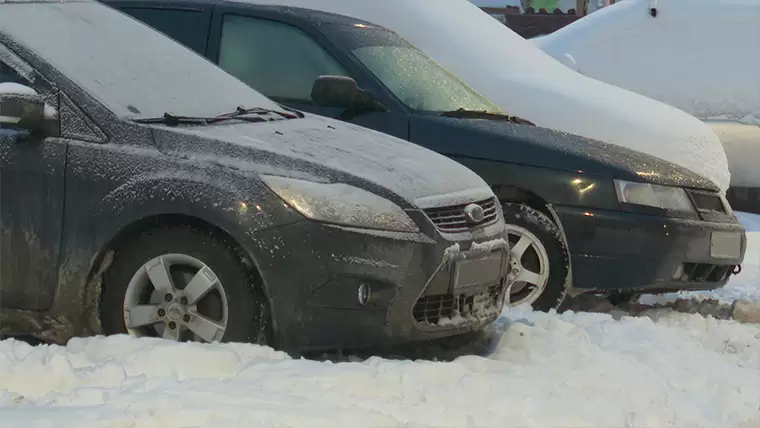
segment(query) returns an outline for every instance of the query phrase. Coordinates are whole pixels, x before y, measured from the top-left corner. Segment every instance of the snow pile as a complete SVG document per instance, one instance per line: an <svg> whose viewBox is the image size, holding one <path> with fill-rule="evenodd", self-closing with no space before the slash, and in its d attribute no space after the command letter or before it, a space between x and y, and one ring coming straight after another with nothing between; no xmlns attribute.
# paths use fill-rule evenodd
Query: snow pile
<svg viewBox="0 0 760 428"><path fill-rule="evenodd" d="M509 113L529 119L542 126L585 136L628 147L657 156L690 169L712 180L725 190L730 182L726 158L719 139L709 127L693 117L673 107L573 72L467 0L256 0L257 4L281 4L311 8L347 15L379 24L395 31L453 72L475 89Z"/></svg>
<svg viewBox="0 0 760 428"><path fill-rule="evenodd" d="M650 0L625 0L587 16L549 35L532 41L556 59L561 60L569 53L580 73L661 101L701 118L723 117L738 120L760 118L760 51L757 46L760 39L760 0L660 0L656 5L658 13L656 18L649 16Z"/></svg>
<svg viewBox="0 0 760 428"><path fill-rule="evenodd" d="M9 339L0 343L0 427L47 427L66 428L115 427L150 428L271 426L276 427L460 427L464 426L563 427L753 427L760 423L760 327L673 313L658 319L628 318L618 321L604 314L538 314L522 307L503 315L501 339L489 357L465 356L448 363L424 361L392 361L374 357L361 362L333 363L291 359L270 349L251 345L201 345L124 337L74 339L66 347L29 345Z"/></svg>

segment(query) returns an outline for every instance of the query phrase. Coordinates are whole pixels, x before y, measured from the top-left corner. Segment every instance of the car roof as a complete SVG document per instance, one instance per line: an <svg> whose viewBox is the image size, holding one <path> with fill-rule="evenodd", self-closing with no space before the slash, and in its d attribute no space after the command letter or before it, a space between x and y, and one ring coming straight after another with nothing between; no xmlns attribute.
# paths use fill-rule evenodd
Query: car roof
<svg viewBox="0 0 760 428"><path fill-rule="evenodd" d="M390 31L386 28L370 22L340 14L321 11L304 7L300 7L281 5L263 4L259 4L254 0L101 0L104 4L117 3L122 4L137 3L141 5L152 4L156 6L194 6L221 5L253 9L263 11L277 11L297 16L319 25L329 24L348 25L360 24L384 29ZM55 2L58 0L43 0L46 1ZM23 1L36 1L34 0L20 0Z"/></svg>

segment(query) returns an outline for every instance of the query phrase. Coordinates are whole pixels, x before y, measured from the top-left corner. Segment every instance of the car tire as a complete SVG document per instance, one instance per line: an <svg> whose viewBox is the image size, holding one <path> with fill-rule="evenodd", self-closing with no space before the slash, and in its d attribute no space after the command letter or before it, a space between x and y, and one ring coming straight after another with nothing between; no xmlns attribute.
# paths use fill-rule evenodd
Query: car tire
<svg viewBox="0 0 760 428"><path fill-rule="evenodd" d="M209 342L240 342L271 345L271 323L268 303L257 281L258 276L243 262L246 258L237 247L209 232L187 226L165 226L147 230L117 248L113 263L104 274L99 313L104 334L129 334L135 336L163 337L171 340Z"/></svg>
<svg viewBox="0 0 760 428"><path fill-rule="evenodd" d="M567 290L565 282L569 267L569 255L559 229L549 217L537 210L525 204L508 202L502 204L512 255L510 266L514 280L510 295L510 307L528 303L534 310L545 311L558 308L566 296Z"/></svg>

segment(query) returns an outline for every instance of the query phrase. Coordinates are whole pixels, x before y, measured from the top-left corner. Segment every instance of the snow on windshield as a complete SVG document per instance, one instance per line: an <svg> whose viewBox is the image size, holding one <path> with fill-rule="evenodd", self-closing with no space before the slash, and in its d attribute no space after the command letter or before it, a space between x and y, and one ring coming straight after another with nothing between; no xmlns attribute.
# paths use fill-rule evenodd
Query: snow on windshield
<svg viewBox="0 0 760 428"><path fill-rule="evenodd" d="M573 72L467 0L256 0L256 4L277 4L304 7L351 16L378 24L393 30L459 77L483 96L489 99L509 114L526 118L541 126L584 136L627 147L656 156L694 171L710 179L724 190L728 188L730 177L725 153L718 137L709 127L694 117L667 105Z"/></svg>
<svg viewBox="0 0 760 428"><path fill-rule="evenodd" d="M469 110L480 110L499 112L499 108L480 95L425 54L394 33L375 27L335 25L329 24L325 26L344 48L346 48L404 104L413 110L442 112L463 108Z"/></svg>
<svg viewBox="0 0 760 428"><path fill-rule="evenodd" d="M567 52L571 55L578 70L581 73L667 103L701 118L720 117L751 122L751 118L760 118L760 0L662 0L657 3L658 14L655 19L649 15L650 0L624 0L580 20L553 33L531 41L557 59L562 59Z"/></svg>
<svg viewBox="0 0 760 428"><path fill-rule="evenodd" d="M276 105L259 93L226 73L198 55L156 31L121 13L95 2L78 2L74 3L31 3L5 4L0 7L0 32L6 33L15 41L38 54L119 116L140 117L156 117L168 112L182 115L209 116L233 111L239 105L277 109Z"/></svg>

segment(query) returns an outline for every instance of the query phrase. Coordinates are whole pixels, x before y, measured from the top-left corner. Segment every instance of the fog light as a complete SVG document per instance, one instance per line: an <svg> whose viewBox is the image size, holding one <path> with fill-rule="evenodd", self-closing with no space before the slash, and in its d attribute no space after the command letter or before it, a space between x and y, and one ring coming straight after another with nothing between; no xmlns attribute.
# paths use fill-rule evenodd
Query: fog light
<svg viewBox="0 0 760 428"><path fill-rule="evenodd" d="M357 291L357 295L358 303L363 306L367 305L371 298L371 289L369 285L363 283L358 287Z"/></svg>
<svg viewBox="0 0 760 428"><path fill-rule="evenodd" d="M684 269L683 264L680 264L676 269L672 277L673 280L680 280L683 275L684 271Z"/></svg>

